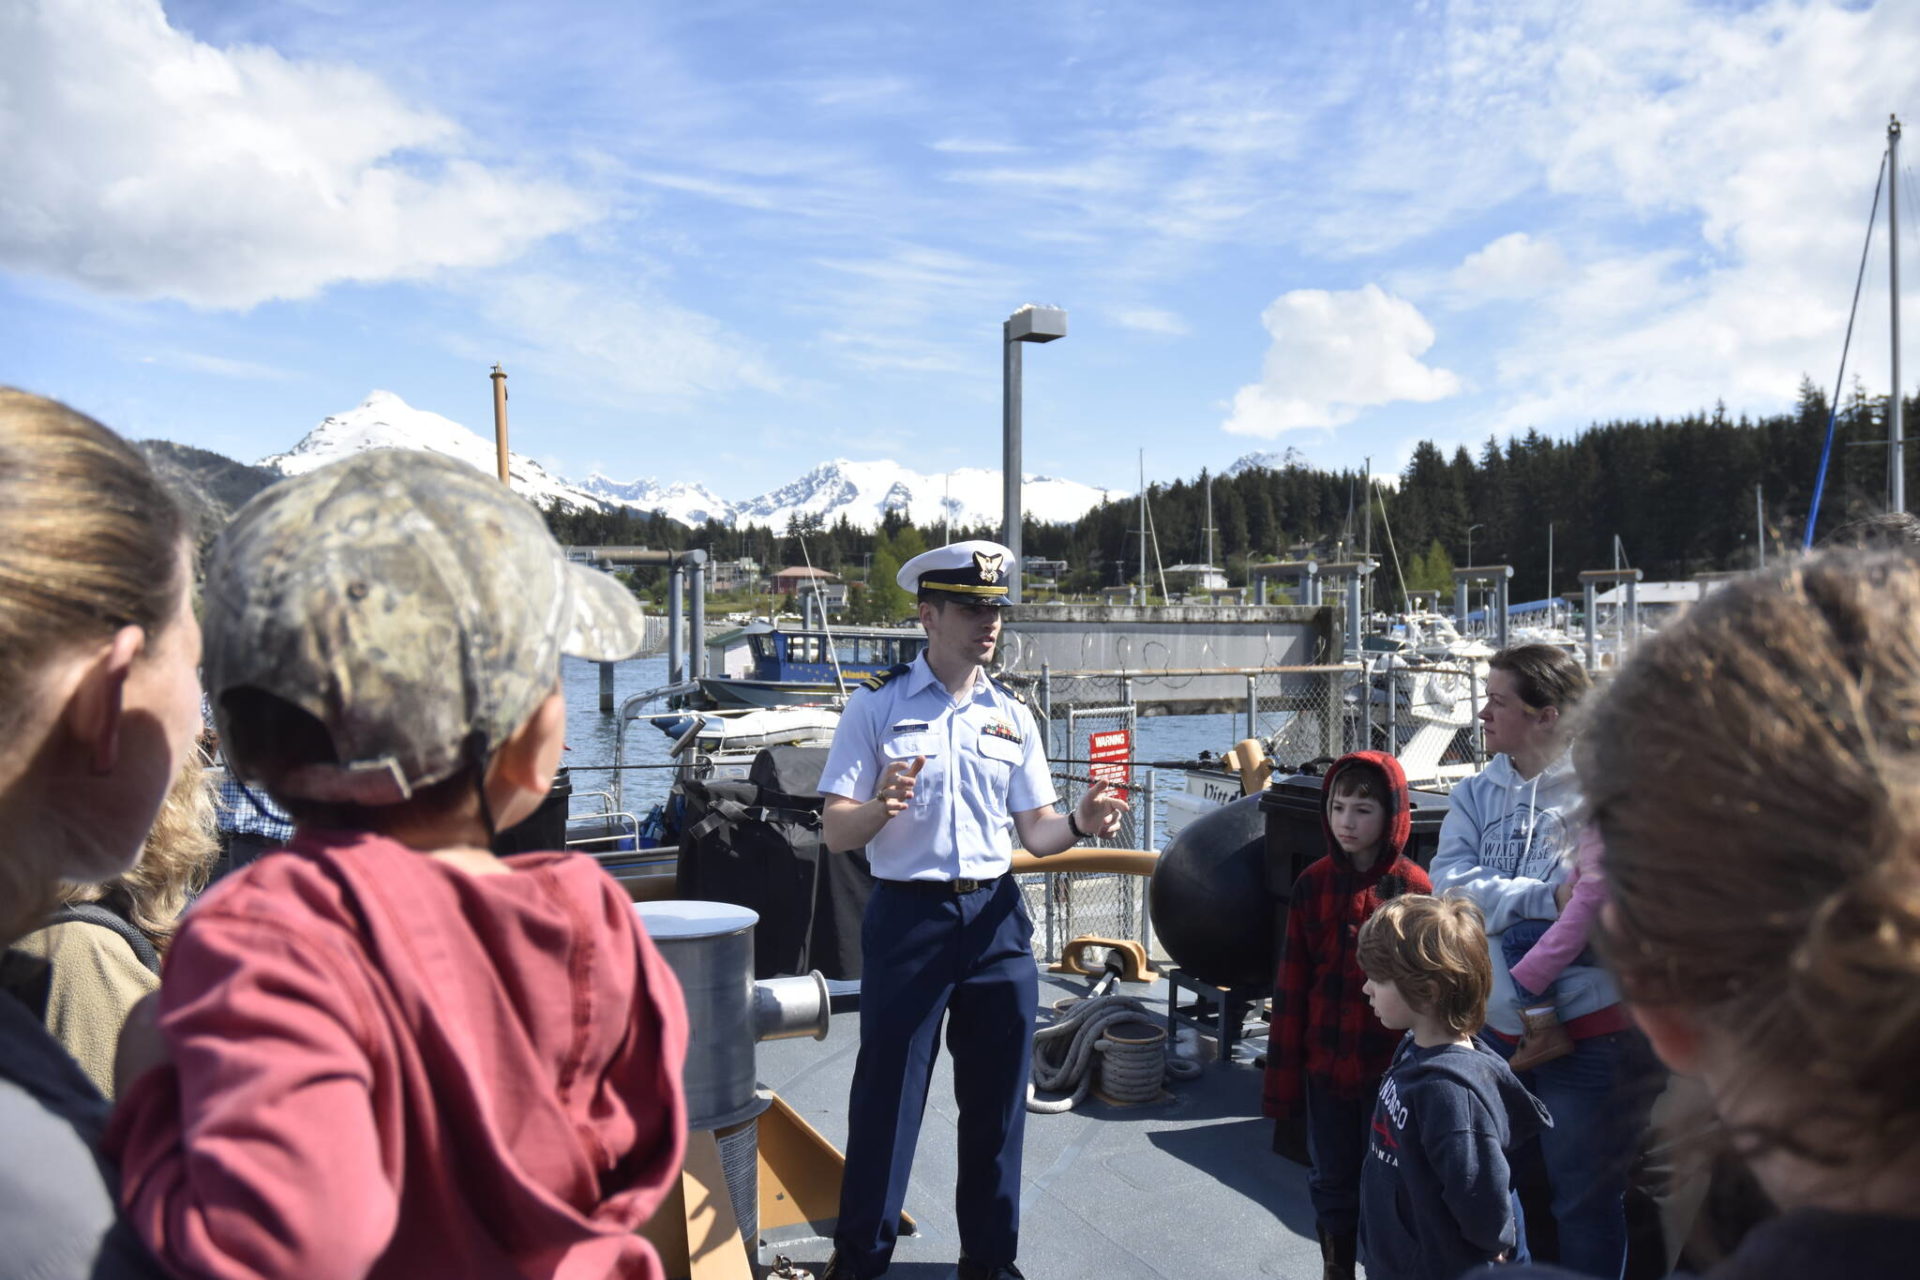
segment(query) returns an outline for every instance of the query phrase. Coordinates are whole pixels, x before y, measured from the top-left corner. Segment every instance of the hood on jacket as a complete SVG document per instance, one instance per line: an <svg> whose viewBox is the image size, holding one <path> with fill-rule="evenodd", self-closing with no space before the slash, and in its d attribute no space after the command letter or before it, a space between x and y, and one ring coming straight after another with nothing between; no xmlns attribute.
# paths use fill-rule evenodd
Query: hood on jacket
<svg viewBox="0 0 1920 1280"><path fill-rule="evenodd" d="M1327 810L1337 781L1346 771L1356 767L1370 767L1386 781L1389 793L1386 805L1387 821L1384 836L1384 848L1369 870L1383 873L1408 846L1411 834L1410 798L1407 780L1400 762L1387 752L1360 751L1341 756L1328 770L1322 782L1321 816L1323 837L1328 854L1342 865L1350 865L1344 852L1334 836Z"/></svg>

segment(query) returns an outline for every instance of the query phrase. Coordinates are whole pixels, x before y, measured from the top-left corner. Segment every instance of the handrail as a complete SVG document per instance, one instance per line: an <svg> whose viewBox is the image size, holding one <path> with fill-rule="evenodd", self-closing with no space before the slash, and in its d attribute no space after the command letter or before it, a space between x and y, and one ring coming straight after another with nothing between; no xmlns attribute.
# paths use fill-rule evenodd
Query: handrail
<svg viewBox="0 0 1920 1280"><path fill-rule="evenodd" d="M1078 847L1044 857L1037 856L1023 849L1013 851L1011 871L1015 874L1070 872L1102 872L1152 876L1160 854L1155 851L1098 847Z"/></svg>
<svg viewBox="0 0 1920 1280"><path fill-rule="evenodd" d="M1363 664L1358 663L1244 667L1084 669L1076 670L1051 669L1048 673L1050 679L1083 679L1097 677L1125 677L1142 680L1170 676L1258 675L1263 674L1327 674L1362 670Z"/></svg>

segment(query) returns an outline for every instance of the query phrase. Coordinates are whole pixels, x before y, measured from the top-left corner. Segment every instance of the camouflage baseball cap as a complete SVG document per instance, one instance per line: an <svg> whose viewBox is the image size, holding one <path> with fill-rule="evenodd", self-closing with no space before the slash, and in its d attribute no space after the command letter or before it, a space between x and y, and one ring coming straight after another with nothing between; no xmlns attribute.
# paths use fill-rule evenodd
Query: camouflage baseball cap
<svg viewBox="0 0 1920 1280"><path fill-rule="evenodd" d="M222 696L242 687L270 693L314 716L330 735L339 764L302 764L266 781L281 796L366 805L392 804L458 771L476 749L487 755L526 721L557 684L562 653L606 662L631 656L643 645L643 614L629 591L605 573L568 562L536 510L504 485L465 463L422 451L372 450L278 483L244 506L214 546L205 591L205 678L223 737L234 742ZM234 767L251 777L247 760Z"/></svg>

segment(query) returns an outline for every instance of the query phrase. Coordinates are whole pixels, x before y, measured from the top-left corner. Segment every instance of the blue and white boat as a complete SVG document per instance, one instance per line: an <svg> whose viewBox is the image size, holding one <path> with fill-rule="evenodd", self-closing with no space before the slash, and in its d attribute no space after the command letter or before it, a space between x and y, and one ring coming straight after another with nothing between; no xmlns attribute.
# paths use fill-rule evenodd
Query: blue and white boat
<svg viewBox="0 0 1920 1280"><path fill-rule="evenodd" d="M915 658L925 646L925 635L917 628L809 625L762 619L713 638L708 644L707 674L697 679L702 695L716 708L834 705L862 681Z"/></svg>

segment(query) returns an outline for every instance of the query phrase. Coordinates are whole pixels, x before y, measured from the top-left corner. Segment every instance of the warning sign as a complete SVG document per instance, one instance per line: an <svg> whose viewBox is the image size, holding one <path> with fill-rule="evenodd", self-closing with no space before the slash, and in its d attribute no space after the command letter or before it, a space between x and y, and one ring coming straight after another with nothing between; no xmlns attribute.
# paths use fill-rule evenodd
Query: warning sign
<svg viewBox="0 0 1920 1280"><path fill-rule="evenodd" d="M1096 781L1105 781L1121 788L1120 795L1124 798L1126 794L1124 788L1130 780L1131 764L1131 732L1125 729L1092 732L1089 736L1089 776Z"/></svg>

